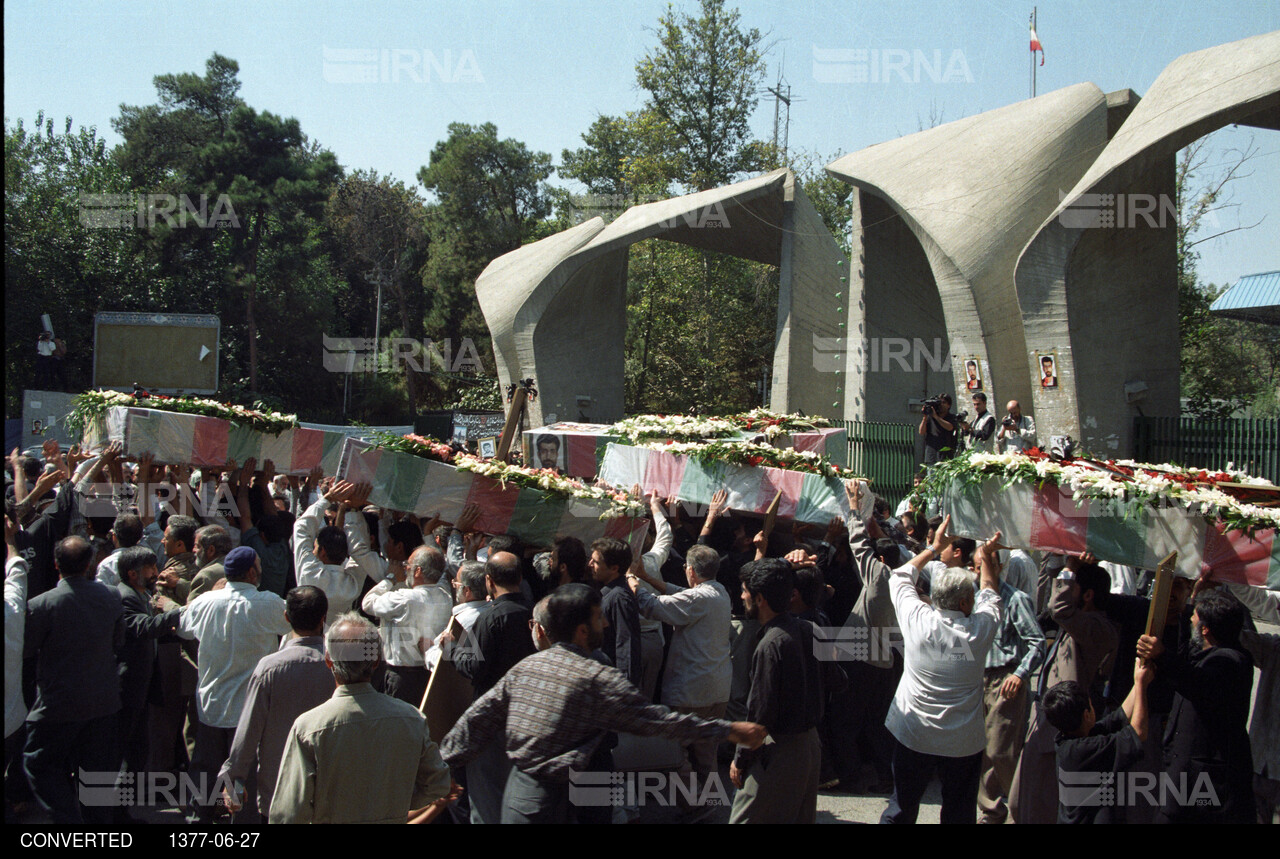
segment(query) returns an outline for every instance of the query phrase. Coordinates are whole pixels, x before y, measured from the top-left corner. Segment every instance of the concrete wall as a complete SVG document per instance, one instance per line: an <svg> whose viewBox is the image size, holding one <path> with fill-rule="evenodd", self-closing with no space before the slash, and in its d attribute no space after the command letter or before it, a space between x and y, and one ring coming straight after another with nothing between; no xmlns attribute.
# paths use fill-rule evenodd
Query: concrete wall
<svg viewBox="0 0 1280 859"><path fill-rule="evenodd" d="M940 295L928 259L915 234L887 202L874 194L854 188L852 195L854 261L850 278L851 298L848 310L848 327L852 334L848 357L846 388L851 394L846 403L844 419L897 422L918 421L919 412L908 409L909 401L945 391L955 395L949 359L950 347Z"/></svg>
<svg viewBox="0 0 1280 859"><path fill-rule="evenodd" d="M1068 261L1066 285L1079 424L1078 437L1085 449L1107 455L1130 455L1132 418L1140 413L1171 416L1179 413L1179 349L1176 216L1169 210L1151 215L1157 226L1152 226L1142 214L1133 214L1132 201L1124 206L1123 226L1085 230ZM1141 190L1140 204L1149 197L1175 200L1175 164L1172 156L1154 162L1130 188L1130 195ZM1126 382L1142 381L1149 387L1143 402L1128 404L1123 388ZM1036 408L1056 417L1055 391L1039 391ZM1049 435L1042 433L1041 441L1047 444Z"/></svg>
<svg viewBox="0 0 1280 859"><path fill-rule="evenodd" d="M530 418L538 417L537 426L556 420L609 423L624 416L624 347L626 328L626 294L628 247L608 253L594 260L592 265L578 269L551 298L534 333L531 349L532 354L539 357L537 364L539 397L530 407ZM544 357L567 349L572 353L572 360L548 360Z"/></svg>
<svg viewBox="0 0 1280 859"><path fill-rule="evenodd" d="M773 409L840 419L846 407L844 364L836 342L845 336L845 310L850 292L848 286L848 260L792 173L788 177L783 214L777 325L770 404Z"/></svg>

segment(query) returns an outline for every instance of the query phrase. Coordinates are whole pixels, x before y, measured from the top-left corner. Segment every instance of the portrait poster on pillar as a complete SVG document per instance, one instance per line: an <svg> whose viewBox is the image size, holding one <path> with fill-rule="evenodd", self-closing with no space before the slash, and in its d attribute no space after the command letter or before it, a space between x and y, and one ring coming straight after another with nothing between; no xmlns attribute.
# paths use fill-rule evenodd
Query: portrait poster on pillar
<svg viewBox="0 0 1280 859"><path fill-rule="evenodd" d="M970 391L983 391L983 382L981 366L980 362L977 356L971 356L964 359L965 379L965 388Z"/></svg>
<svg viewBox="0 0 1280 859"><path fill-rule="evenodd" d="M1056 349L1047 351L1037 351L1035 355L1040 387L1044 389L1056 389L1058 385L1058 370Z"/></svg>

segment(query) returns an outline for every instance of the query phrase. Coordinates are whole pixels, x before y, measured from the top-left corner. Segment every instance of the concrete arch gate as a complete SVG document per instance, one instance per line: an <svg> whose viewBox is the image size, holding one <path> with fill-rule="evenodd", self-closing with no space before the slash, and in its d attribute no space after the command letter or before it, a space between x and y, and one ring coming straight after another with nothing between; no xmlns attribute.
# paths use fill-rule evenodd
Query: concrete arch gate
<svg viewBox="0 0 1280 859"><path fill-rule="evenodd" d="M1055 388L1033 387L1034 408L1042 442L1051 434L1070 434L1092 452L1129 455L1134 416L1142 410L1154 415L1178 415L1180 408L1175 168L1178 150L1231 123L1280 130L1280 32L1274 32L1184 55L1169 63L1140 101L1127 90L1130 111L1103 151L1044 222L1018 258L1014 277L1028 346L1028 376L1037 379L1036 351L1057 351L1059 385Z"/></svg>
<svg viewBox="0 0 1280 859"><path fill-rule="evenodd" d="M492 335L501 386L532 376L540 394L529 406L529 419L535 427L554 414L557 419L608 423L623 417L625 307L628 252L632 245L647 238L659 238L779 267L780 278L772 396L774 407L840 417L843 411L843 372L815 359L813 344L843 338L842 318L832 313L835 293L846 292L844 255L791 172L783 169L734 185L630 208L609 225L598 217L493 260L476 281L477 297Z"/></svg>
<svg viewBox="0 0 1280 859"><path fill-rule="evenodd" d="M1128 454L1134 414L1175 414L1179 411L1176 257L1176 218L1160 220L1162 199L1173 198L1175 153L1194 140L1230 123L1280 130L1280 31L1182 56L1165 68L1143 100L1128 89L1106 94L1087 82L861 150L827 165L828 172L852 185L852 264L836 265L844 257L792 174L782 170L726 187L631 208L608 226L598 218L495 259L477 280L477 294L492 335L501 384L533 376L540 392L529 419L557 418L609 422L623 415L623 353L627 255L630 244L657 237L780 267L771 406L850 420L909 421L909 402L931 393L965 391L965 360L976 359L993 412L1015 398L1035 415L1041 442L1068 433L1093 452ZM1056 358L1056 387L1041 387L1038 354ZM1117 203L1141 199L1142 209Z"/></svg>

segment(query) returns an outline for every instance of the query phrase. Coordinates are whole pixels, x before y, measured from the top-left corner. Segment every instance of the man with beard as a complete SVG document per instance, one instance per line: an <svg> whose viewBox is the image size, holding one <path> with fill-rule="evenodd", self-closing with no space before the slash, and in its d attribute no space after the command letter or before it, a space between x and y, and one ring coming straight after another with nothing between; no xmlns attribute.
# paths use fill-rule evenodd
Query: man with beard
<svg viewBox="0 0 1280 859"><path fill-rule="evenodd" d="M1191 642L1182 653L1169 652L1155 636L1142 636L1137 647L1138 658L1155 660L1158 671L1171 679L1176 692L1164 735L1164 773L1173 778L1180 791L1165 791L1164 802L1155 822L1180 823L1253 823L1255 819L1251 746L1246 728L1253 682L1253 659L1240 648L1239 638L1244 622L1244 608L1233 596L1217 591L1208 591L1197 596L1191 622ZM1191 797L1203 797L1206 777L1211 795L1207 804L1179 800L1179 793Z"/></svg>
<svg viewBox="0 0 1280 859"><path fill-rule="evenodd" d="M145 771L149 747L148 703L159 695L159 675L156 670L157 640L175 632L180 620L180 610L175 608L161 614L152 607L151 599L155 592L158 573L157 557L148 547L135 546L122 549L116 565L120 581L117 587L124 612L125 626L125 645L118 654L122 706L119 723L123 770L127 772Z"/></svg>
<svg viewBox="0 0 1280 859"><path fill-rule="evenodd" d="M1028 732L1010 793L1010 813L1016 823L1054 823L1057 819L1059 802L1055 742L1057 730L1049 724L1038 703L1049 689L1063 681L1074 681L1090 693L1095 711L1104 711L1102 692L1105 678L1109 677L1118 645L1118 634L1104 611L1110 593L1109 575L1087 555L1087 559L1067 557L1064 568L1055 583L1050 605L1051 616L1059 627L1058 635L1045 660Z"/></svg>
<svg viewBox="0 0 1280 859"><path fill-rule="evenodd" d="M727 739L756 749L763 741L766 729L756 724L707 720L649 703L620 672L591 658L590 653L603 642L603 618L599 593L586 584L564 584L547 598L543 628L551 646L519 662L466 711L441 744L442 757L454 768L476 758L494 737L504 737L502 745L513 764L502 802L502 823L570 822L572 810L569 799L570 774L587 769L590 758L606 733L612 731L692 741L706 738Z"/></svg>
<svg viewBox="0 0 1280 859"><path fill-rule="evenodd" d="M794 571L786 561L766 558L745 566L742 571L742 597L747 618L760 622L760 632L751 662L751 686L747 704L748 719L764 726L775 743L761 752L739 747L729 773L736 788L730 823L814 823L816 814L816 803L821 761L821 748L817 727L822 717L823 690L820 667L814 655L812 625L793 617L788 610L796 582Z"/></svg>

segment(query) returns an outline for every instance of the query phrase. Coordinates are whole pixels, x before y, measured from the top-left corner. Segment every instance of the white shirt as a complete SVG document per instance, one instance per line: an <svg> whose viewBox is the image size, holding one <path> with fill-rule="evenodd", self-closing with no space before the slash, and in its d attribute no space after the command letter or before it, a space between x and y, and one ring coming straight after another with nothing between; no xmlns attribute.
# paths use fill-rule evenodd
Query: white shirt
<svg viewBox="0 0 1280 859"><path fill-rule="evenodd" d="M1106 561L1100 561L1098 565L1108 572L1111 582L1110 592L1115 594L1132 595L1137 595L1138 571L1133 567Z"/></svg>
<svg viewBox="0 0 1280 859"><path fill-rule="evenodd" d="M401 667L418 667L424 664L425 643L434 641L448 626L451 617L452 601L447 593L435 584L426 584L413 587L393 587L393 583L384 579L367 593L361 603L365 613L379 618L384 660L390 665Z"/></svg>
<svg viewBox="0 0 1280 859"><path fill-rule="evenodd" d="M895 569L890 579L890 593L903 638L904 670L886 720L886 727L902 744L919 753L947 757L963 757L984 751L986 738L983 704L983 678L987 653L1000 627L1002 603L996 591L985 589L977 592L973 610L967 618L962 612L936 609L921 601L913 583L917 571L910 564Z"/></svg>
<svg viewBox="0 0 1280 859"><path fill-rule="evenodd" d="M359 511L349 511L344 519L349 555L344 565L324 564L315 555L313 549L316 536L324 525L323 511L328 509L329 502L322 498L307 509L294 525L294 544L296 579L299 586L315 586L324 591L329 603L329 616L333 618L351 609L363 586L367 572L360 559L376 567L376 561L370 562L367 528Z"/></svg>
<svg viewBox="0 0 1280 859"><path fill-rule="evenodd" d="M492 604L484 600L476 600L455 605L451 611L452 616L457 618L464 631L469 631L473 628L476 621L487 609ZM428 669L434 671L439 662L443 652L437 640L425 654L425 664Z"/></svg>
<svg viewBox="0 0 1280 859"><path fill-rule="evenodd" d="M52 356L56 351L57 347L53 339L47 340L38 340L37 345L38 355L44 357Z"/></svg>
<svg viewBox="0 0 1280 859"><path fill-rule="evenodd" d="M1020 452L1036 445L1036 431L1034 420L1029 416L1024 414L1018 422L1015 430L1006 432L1002 440L1004 452ZM997 437L1004 427L1002 426L996 430Z"/></svg>
<svg viewBox="0 0 1280 859"><path fill-rule="evenodd" d="M1020 549L1014 549L1009 552L1008 561L1002 574L1002 578L1016 588L1027 594L1032 601L1033 607L1036 603L1039 573L1038 565L1026 552Z"/></svg>
<svg viewBox="0 0 1280 859"><path fill-rule="evenodd" d="M662 703L674 707L702 707L729 701L732 676L730 657L731 627L731 603L727 592L721 584L711 579L686 590L668 582L665 595L655 596L651 591L637 591L641 615L675 627L662 684Z"/></svg>
<svg viewBox="0 0 1280 859"><path fill-rule="evenodd" d="M183 609L177 634L183 638L199 640L198 664L197 711L201 722L209 727L236 728L247 693L250 678L260 659L277 650L279 637L290 632L290 626L284 615L286 601L270 591L258 591L255 584L229 581L224 587L201 594Z"/></svg>
<svg viewBox="0 0 1280 859"><path fill-rule="evenodd" d="M7 739L24 723L28 712L24 700L22 690L22 664L23 660L28 564L21 556L6 560L4 588L4 622L5 644L4 668L5 674L4 709L4 735Z"/></svg>
<svg viewBox="0 0 1280 859"><path fill-rule="evenodd" d="M117 548L98 565L95 578L101 583L114 589L119 583L118 565L123 549Z"/></svg>
<svg viewBox="0 0 1280 859"><path fill-rule="evenodd" d="M661 569L667 560L672 543L672 530L666 516L655 516L655 539L650 551L643 554L641 559L646 573L656 578L662 578ZM642 632L656 633L659 639L662 640L662 624L659 620L646 618L642 612L640 619L640 628ZM655 595L659 593L641 578L640 589Z"/></svg>

